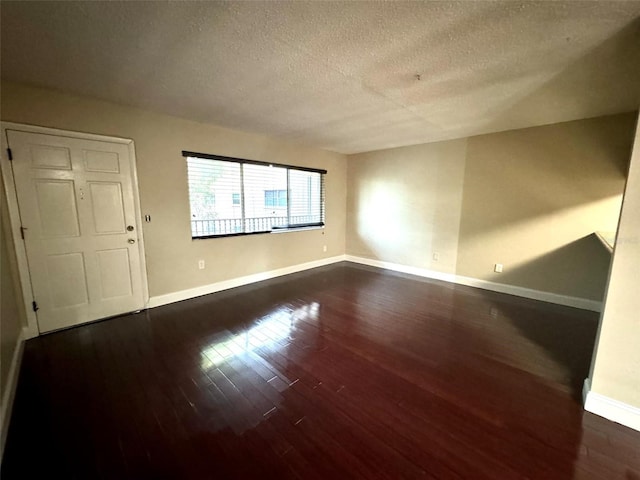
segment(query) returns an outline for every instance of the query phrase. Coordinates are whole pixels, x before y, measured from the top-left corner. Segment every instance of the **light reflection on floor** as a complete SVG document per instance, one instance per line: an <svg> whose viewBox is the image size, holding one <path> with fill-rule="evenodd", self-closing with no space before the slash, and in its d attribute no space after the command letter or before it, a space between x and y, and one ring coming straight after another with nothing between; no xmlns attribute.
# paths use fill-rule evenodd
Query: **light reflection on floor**
<svg viewBox="0 0 640 480"><path fill-rule="evenodd" d="M201 351L201 368L210 379L218 395L226 396L226 402L233 404L236 415L227 418L227 426L238 436L256 427L268 418L279 413L283 398L282 394L298 382L299 378L290 378L268 359L270 351L279 351L296 341L296 331L301 321L311 325L318 319L319 304L315 302L295 309L290 306L282 306L256 321L253 327L234 335L230 334L223 339L213 342ZM209 423L207 428L213 433L226 424ZM245 379L250 378L249 382L234 383L238 378ZM239 377L233 372L243 371L246 373ZM255 387L261 392L256 396Z"/></svg>
<svg viewBox="0 0 640 480"><path fill-rule="evenodd" d="M293 310L287 307L281 307L260 319L255 326L239 334L230 337L222 341L216 342L203 349L201 353L201 368L205 371L211 368L219 366L234 357L254 352L257 348L274 347L288 338L292 339L292 335L296 328L296 323L303 320L317 320L319 308L317 301Z"/></svg>

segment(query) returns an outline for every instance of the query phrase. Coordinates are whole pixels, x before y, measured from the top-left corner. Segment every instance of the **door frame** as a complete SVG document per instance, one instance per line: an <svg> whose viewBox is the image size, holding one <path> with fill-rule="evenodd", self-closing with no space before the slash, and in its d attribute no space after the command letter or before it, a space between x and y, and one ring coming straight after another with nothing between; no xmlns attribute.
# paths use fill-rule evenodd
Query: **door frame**
<svg viewBox="0 0 640 480"><path fill-rule="evenodd" d="M5 192L8 209L12 235L18 267L18 271L27 323L24 331L26 340L40 335L36 312L33 311L33 303L34 298L25 244L21 236L21 222L15 182L12 165L8 155L8 137L7 130L14 130L29 133L37 133L79 139L100 141L127 145L130 157L131 175L137 231L144 309L149 305L149 294L141 212L138 183L134 141L130 139L78 132L11 122L0 122L2 152L0 158L0 166Z"/></svg>

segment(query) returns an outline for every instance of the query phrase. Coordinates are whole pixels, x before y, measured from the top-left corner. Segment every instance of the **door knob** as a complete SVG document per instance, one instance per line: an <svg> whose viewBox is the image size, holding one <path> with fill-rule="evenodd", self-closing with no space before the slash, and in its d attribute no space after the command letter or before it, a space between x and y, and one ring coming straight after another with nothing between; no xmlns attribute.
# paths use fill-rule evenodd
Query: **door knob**
<svg viewBox="0 0 640 480"><path fill-rule="evenodd" d="M128 243L130 244L134 244L135 243L135 239L130 239L132 238L128 239Z"/></svg>

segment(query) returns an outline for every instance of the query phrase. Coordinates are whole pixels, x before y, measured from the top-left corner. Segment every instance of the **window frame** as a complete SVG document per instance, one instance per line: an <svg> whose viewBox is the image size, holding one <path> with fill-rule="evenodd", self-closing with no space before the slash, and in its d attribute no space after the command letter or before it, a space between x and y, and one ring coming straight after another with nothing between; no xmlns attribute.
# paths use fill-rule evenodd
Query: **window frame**
<svg viewBox="0 0 640 480"><path fill-rule="evenodd" d="M321 221L302 224L289 224L286 226L273 226L270 230L246 232L229 233L214 235L209 235L193 236L193 231L191 231L191 236L192 240L197 240L261 234L277 233L309 229L324 228L326 219L325 196L325 176L328 170L307 167L239 158L182 150L182 157L186 159L190 157L195 158L222 161L240 164L241 173L243 170L243 165L247 164L285 168L287 171L287 185L289 182L289 171L294 170L320 174L320 213ZM287 212L287 220L290 220L289 206L290 204L290 187L286 188L287 207L274 207L277 208L286 208ZM241 175L241 188L240 197L243 198L245 185ZM244 205L242 205L242 220L244 225L245 220ZM191 209L191 198L189 194L189 203Z"/></svg>

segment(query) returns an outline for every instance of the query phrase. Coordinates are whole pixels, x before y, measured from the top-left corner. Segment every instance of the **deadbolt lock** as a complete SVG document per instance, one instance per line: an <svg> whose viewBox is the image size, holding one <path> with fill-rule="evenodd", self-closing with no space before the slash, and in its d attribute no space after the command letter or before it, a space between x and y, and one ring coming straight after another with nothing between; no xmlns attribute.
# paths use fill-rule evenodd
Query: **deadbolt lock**
<svg viewBox="0 0 640 480"><path fill-rule="evenodd" d="M127 231L131 232L132 230L133 232L134 228L132 225L130 225L126 227Z"/></svg>

